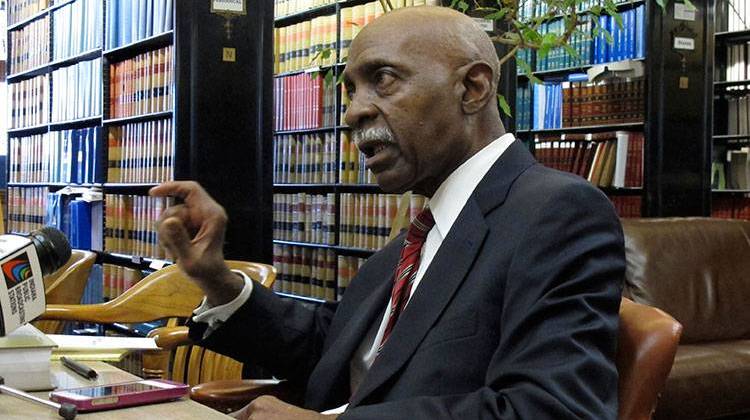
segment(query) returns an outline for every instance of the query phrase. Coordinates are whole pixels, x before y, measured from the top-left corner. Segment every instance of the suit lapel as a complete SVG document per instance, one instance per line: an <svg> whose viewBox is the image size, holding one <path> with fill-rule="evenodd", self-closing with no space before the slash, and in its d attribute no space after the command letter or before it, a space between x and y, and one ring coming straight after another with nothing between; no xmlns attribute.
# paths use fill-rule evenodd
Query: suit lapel
<svg viewBox="0 0 750 420"><path fill-rule="evenodd" d="M536 162L521 142L514 141L482 180L464 207L431 263L420 284L399 319L385 346L351 400L349 405L356 406L396 373L412 355L444 310L472 267L489 230L484 215L503 202L513 182L526 169Z"/></svg>
<svg viewBox="0 0 750 420"><path fill-rule="evenodd" d="M424 277L400 317L381 353L375 361L363 382L351 400L351 405L355 406L392 376L410 358L429 330L436 321L465 277L477 255L488 230L481 212L475 201L470 199L459 217L460 223L456 223L436 254Z"/></svg>
<svg viewBox="0 0 750 420"><path fill-rule="evenodd" d="M354 352L364 339L369 329L384 313L392 286L392 278L399 256L401 246L397 245L386 249L371 269L367 277L358 278L357 281L368 281L357 292L352 287L347 291L346 302L349 306L345 309L349 314L342 314L347 321L341 329L314 369L306 393L306 406L327 410L333 400L349 399L349 364ZM396 239L399 245L403 239L403 234ZM356 292L356 296L350 294Z"/></svg>

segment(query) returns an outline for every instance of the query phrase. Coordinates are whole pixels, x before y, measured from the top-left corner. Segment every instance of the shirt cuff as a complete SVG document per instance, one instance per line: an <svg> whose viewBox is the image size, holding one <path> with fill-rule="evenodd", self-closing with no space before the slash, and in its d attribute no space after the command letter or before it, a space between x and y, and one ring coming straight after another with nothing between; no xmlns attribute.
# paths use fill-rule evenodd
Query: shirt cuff
<svg viewBox="0 0 750 420"><path fill-rule="evenodd" d="M347 403L337 408L324 411L320 414L326 415L337 414L341 414L347 409L349 404Z"/></svg>
<svg viewBox="0 0 750 420"><path fill-rule="evenodd" d="M231 270L235 273L243 277L245 284L239 295L231 301L225 304L213 307L208 303L206 297L204 297L199 307L194 310L192 318L193 322L209 324L203 336L204 339L223 324L228 319L249 299L253 289L253 282L251 278L244 273L238 270Z"/></svg>

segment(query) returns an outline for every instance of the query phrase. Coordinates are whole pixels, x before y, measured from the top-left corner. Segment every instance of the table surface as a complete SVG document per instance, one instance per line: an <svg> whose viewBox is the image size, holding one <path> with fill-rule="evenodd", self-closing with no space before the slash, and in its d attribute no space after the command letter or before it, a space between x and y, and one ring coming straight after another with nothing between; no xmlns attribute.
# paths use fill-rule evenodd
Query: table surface
<svg viewBox="0 0 750 420"><path fill-rule="evenodd" d="M131 419L135 420L156 419L173 419L177 420L188 419L224 419L231 418L185 397L180 400L113 410L85 413L80 414L75 418L88 419ZM51 374L53 375L53 384L57 384L57 389L62 389L98 385L102 385L141 379L133 375L103 362L85 362L99 373L97 380L88 380L77 375L57 362L52 362ZM8 420L25 419L60 419L55 409L6 395L0 394L0 419ZM35 396L47 399L49 392L32 392Z"/></svg>

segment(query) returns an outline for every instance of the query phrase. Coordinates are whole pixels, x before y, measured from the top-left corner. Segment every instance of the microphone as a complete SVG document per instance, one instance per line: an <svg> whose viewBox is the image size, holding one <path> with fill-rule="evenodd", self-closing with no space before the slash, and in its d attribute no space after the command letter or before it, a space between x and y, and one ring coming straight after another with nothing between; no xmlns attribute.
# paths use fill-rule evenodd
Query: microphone
<svg viewBox="0 0 750 420"><path fill-rule="evenodd" d="M47 226L26 235L5 234L0 236L0 301L0 336L4 336L26 323L41 315L45 309L45 301L43 277L54 272L67 263L71 255L71 247L65 235L58 229Z"/></svg>

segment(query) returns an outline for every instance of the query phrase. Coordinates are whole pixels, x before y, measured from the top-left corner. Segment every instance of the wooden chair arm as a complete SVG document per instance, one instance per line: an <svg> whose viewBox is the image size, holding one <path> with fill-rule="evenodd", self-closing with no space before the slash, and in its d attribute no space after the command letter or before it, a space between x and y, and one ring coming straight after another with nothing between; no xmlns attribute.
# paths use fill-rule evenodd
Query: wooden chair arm
<svg viewBox="0 0 750 420"><path fill-rule="evenodd" d="M179 346L193 344L188 335L189 328L185 326L174 326L161 327L153 329L149 332L148 337L154 338L156 345L164 350L172 350Z"/></svg>
<svg viewBox="0 0 750 420"><path fill-rule="evenodd" d="M283 400L288 400L290 396L289 386L285 386L285 382L273 379L257 379L255 380L218 380L197 385L191 388L190 393L190 398L202 404L224 413L228 413L239 410L256 398L265 395L271 395Z"/></svg>

